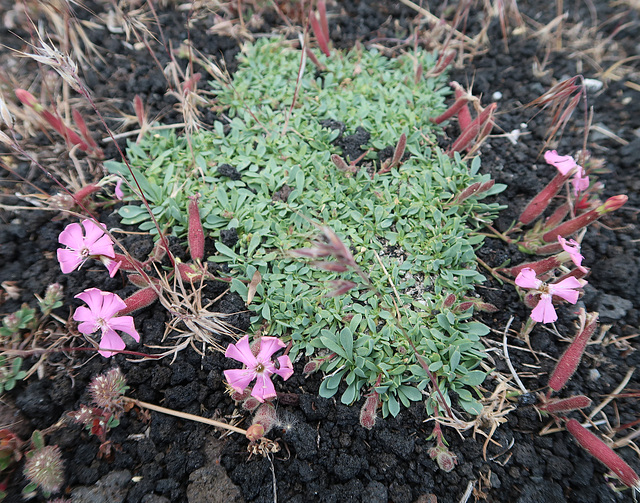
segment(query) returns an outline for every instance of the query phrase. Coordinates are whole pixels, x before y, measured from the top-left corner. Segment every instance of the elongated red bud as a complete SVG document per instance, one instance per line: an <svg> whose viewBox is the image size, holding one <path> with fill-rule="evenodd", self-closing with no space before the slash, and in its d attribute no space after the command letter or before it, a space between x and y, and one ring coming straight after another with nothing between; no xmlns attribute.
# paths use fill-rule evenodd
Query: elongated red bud
<svg viewBox="0 0 640 503"><path fill-rule="evenodd" d="M585 428L576 419L572 419L567 422L567 429L584 449L608 467L619 479L625 485L636 490L640 490L640 478L632 468L617 454L599 438Z"/></svg>
<svg viewBox="0 0 640 503"><path fill-rule="evenodd" d="M557 173L556 175L539 194L534 197L525 208L520 216L519 220L522 224L526 225L530 223L543 213L552 199L560 190L571 174L563 175L561 173Z"/></svg>
<svg viewBox="0 0 640 503"><path fill-rule="evenodd" d="M15 92L16 97L25 105L28 106L38 112L42 109L42 107L31 93L23 89L16 89Z"/></svg>
<svg viewBox="0 0 640 503"><path fill-rule="evenodd" d="M85 186L76 192L73 196L74 201L78 204L82 204L85 199L90 195L101 190L100 186L94 184L90 184Z"/></svg>
<svg viewBox="0 0 640 503"><path fill-rule="evenodd" d="M315 261L310 264L316 268L332 272L345 272L349 270L347 266L337 262L325 261Z"/></svg>
<svg viewBox="0 0 640 503"><path fill-rule="evenodd" d="M139 125L143 127L145 120L144 106L140 95L136 94L133 100L134 108Z"/></svg>
<svg viewBox="0 0 640 503"><path fill-rule="evenodd" d="M193 260L200 261L204 258L204 232L202 226L198 205L199 193L197 195L190 197L189 209L188 240L190 255Z"/></svg>
<svg viewBox="0 0 640 503"><path fill-rule="evenodd" d="M335 166L340 170L346 172L353 173L357 172L357 168L354 166L348 164L340 155L336 154L332 154L331 159Z"/></svg>
<svg viewBox="0 0 640 503"><path fill-rule="evenodd" d="M539 276L549 271L562 265L562 263L557 256L552 256L538 261L525 263L509 268L504 268L499 270L500 272L516 277L524 268L531 268L536 272L536 276Z"/></svg>
<svg viewBox="0 0 640 503"><path fill-rule="evenodd" d="M450 155L453 155L453 152L459 152L466 149L482 129L484 132L484 127L488 121L491 121L491 118L494 112L497 107L497 103L492 103L483 110L462 132L458 138L451 147L450 151Z"/></svg>
<svg viewBox="0 0 640 503"><path fill-rule="evenodd" d="M126 315L149 306L158 299L158 294L153 287L150 286L139 290L124 300L127 307L122 310L117 314L121 315Z"/></svg>
<svg viewBox="0 0 640 503"><path fill-rule="evenodd" d="M120 270L134 272L142 269L143 264L132 257L131 258L119 253L115 253L115 257L114 260L121 262ZM137 287L140 286L135 283Z"/></svg>
<svg viewBox="0 0 640 503"><path fill-rule="evenodd" d="M597 327L597 321L598 313L592 313L586 314L582 309L580 313L581 329L569 347L561 357L549 380L549 387L557 392L565 385L569 378L573 375L579 364L588 342Z"/></svg>
<svg viewBox="0 0 640 503"><path fill-rule="evenodd" d="M538 406L538 408L551 414L563 414L568 412L585 408L590 406L592 402L589 398L583 395L580 395L562 399L553 400Z"/></svg>
<svg viewBox="0 0 640 503"><path fill-rule="evenodd" d="M442 303L443 308L451 308L456 301L456 297L455 294L448 294L446 298L444 299L443 304Z"/></svg>
<svg viewBox="0 0 640 503"><path fill-rule="evenodd" d="M602 216L618 209L627 202L629 196L623 195L618 195L610 198L597 208L580 215L573 219L560 225L542 236L542 240L548 243L556 241L558 236L569 236L593 222L597 220Z"/></svg>
<svg viewBox="0 0 640 503"><path fill-rule="evenodd" d="M335 297L340 296L346 293L357 285L356 283L346 280L333 280L328 283L334 288L325 295L328 297Z"/></svg>
<svg viewBox="0 0 640 503"><path fill-rule="evenodd" d="M458 113L458 120L461 131L465 129L472 123L472 118L468 107L465 103L460 109ZM463 98L468 97L467 91L458 83L454 81L450 84L454 89L456 100Z"/></svg>
<svg viewBox="0 0 640 503"><path fill-rule="evenodd" d="M328 45L328 35L324 33L320 23L317 16L315 12L309 12L309 18L310 24L319 46L323 53L328 57L330 56L330 51Z"/></svg>
<svg viewBox="0 0 640 503"><path fill-rule="evenodd" d="M202 269L202 268L194 264L176 263L176 267L181 279L186 282L194 282L199 281L206 278L209 274Z"/></svg>
<svg viewBox="0 0 640 503"><path fill-rule="evenodd" d="M439 124L459 113L461 109L465 108L468 101L469 101L468 97L460 97L454 102L455 103L439 116L434 118L429 119L435 124Z"/></svg>

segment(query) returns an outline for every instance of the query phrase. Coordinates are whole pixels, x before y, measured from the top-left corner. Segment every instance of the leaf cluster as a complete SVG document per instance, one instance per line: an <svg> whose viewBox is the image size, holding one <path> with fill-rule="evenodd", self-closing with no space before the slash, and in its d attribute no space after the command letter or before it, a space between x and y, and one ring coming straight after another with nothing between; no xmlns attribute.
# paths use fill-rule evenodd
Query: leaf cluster
<svg viewBox="0 0 640 503"><path fill-rule="evenodd" d="M421 398L430 381L395 323L391 307L398 301L404 326L416 347L428 360L448 401L447 389L455 392L462 407L473 413L480 409L470 389L481 383L486 374L476 369L484 355L480 339L489 329L470 320L472 309L461 313L442 305L449 293L459 299L485 278L477 272L475 251L484 238L472 232L472 216L490 219L499 209L474 197L455 203L455 195L472 183L488 181L488 176L479 175L479 160L467 166L456 153L452 160L436 146L439 128L428 120L442 112L448 90L444 76L413 82L414 63L432 68L436 56L420 51L390 60L374 50L356 50L321 60L328 70L318 74L308 67L298 83L300 93L293 99L301 56L278 40L260 40L246 47L231 87L213 81L212 86L229 121L182 139L171 132L158 133L130 146L128 152L136 177L160 224L181 236L187 230L187 195L200 193L203 225L216 238L222 230L236 229L240 240L234 250L217 240L217 253L208 260L227 263L233 272L232 289L247 298L251 278L257 270L263 276L251 306L255 328L266 324L265 334L292 340L291 357L335 354L321 366L327 375L319 391L323 397L334 396L342 386L341 402L352 404L381 378L376 390L381 396L384 417ZM379 297L370 289L354 289L344 296L327 299L328 282L337 278L358 281L357 275L329 273L290 256L289 251L307 246L317 231L310 221L331 227L350 248L357 262L369 275ZM359 126L371 133L370 141L360 147L367 153L354 174L339 171L331 161L331 154L343 154L336 141L342 135L354 134ZM402 133L407 135L405 160L385 174L378 174L379 152L396 144ZM124 222L154 232L143 205L131 204L119 210ZM111 162L106 165L113 172L128 176L123 165ZM323 126L328 119L344 124L344 132ZM426 404L432 412L438 406L431 398ZM495 187L481 197L498 192L503 187ZM378 256L389 274L379 266Z"/></svg>

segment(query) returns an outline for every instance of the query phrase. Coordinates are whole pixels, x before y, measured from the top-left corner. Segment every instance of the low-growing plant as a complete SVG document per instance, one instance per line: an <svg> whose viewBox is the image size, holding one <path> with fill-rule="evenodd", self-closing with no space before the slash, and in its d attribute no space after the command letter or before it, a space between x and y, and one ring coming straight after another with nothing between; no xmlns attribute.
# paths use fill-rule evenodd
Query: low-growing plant
<svg viewBox="0 0 640 503"><path fill-rule="evenodd" d="M472 303L463 311L454 309L483 277L475 269L475 249L482 241L469 225L471 214L491 219L499 207L477 201L481 197L499 192L504 186L485 186L486 191L456 199L468 187L489 182L488 176L479 175L479 159L467 166L456 152L451 159L435 146L437 128L427 119L441 115L444 96L449 93L443 76L413 81L414 58L427 69L435 64L436 57L423 51L390 60L374 50L356 50L330 57L318 56L325 69L318 76L307 70L300 76L300 52L288 49L286 40L264 40L247 47L232 84L212 82L220 108L231 118L227 126L217 121L213 131L192 132L188 140L165 131L129 144L128 156L142 192L128 197L146 197L159 224L182 236L188 230L187 194L201 193L203 228L217 238L214 262L228 263L232 271L231 289L249 300L250 285L257 272L261 278L251 302L254 329L265 325L263 334L291 340L291 358L301 355L322 359L321 369L327 374L319 393L326 398L337 394L341 381L346 383L341 402L351 404L383 377L377 387L383 415L399 413L400 406L421 400L430 380L387 309L393 305L393 289L375 257L379 255L400 295L405 325L419 353L424 355L448 403L448 389L455 391L463 408L473 413L480 409L470 389L484 380L485 372L475 369L485 354L479 338L489 331L484 325L470 321ZM341 272L298 261L287 252L305 247L315 232L311 220L332 228L351 249L356 263L366 270L380 296L372 290L353 289L348 295L338 296L346 284L334 278ZM131 203L119 210L124 222L154 232L155 226L145 208ZM236 231L239 239L235 250L221 242L219 233ZM107 161L107 168L134 183L123 164ZM437 400L428 400L429 412L440 408ZM455 307L444 302L453 295Z"/></svg>
<svg viewBox="0 0 640 503"><path fill-rule="evenodd" d="M99 457L108 457L111 453L111 446L106 437L110 429L117 427L120 423L120 418L125 409L124 395L129 388L124 376L119 368L114 368L92 379L88 387L91 398L91 406L82 405L79 410L67 413L68 417L73 421L81 424L93 435L99 438L101 444L98 453Z"/></svg>

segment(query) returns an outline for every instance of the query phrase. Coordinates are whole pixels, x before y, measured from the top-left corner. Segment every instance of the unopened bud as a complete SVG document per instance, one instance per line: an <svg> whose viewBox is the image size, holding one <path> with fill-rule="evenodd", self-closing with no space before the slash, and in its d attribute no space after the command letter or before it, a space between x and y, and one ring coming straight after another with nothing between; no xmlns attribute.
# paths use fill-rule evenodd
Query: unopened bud
<svg viewBox="0 0 640 503"><path fill-rule="evenodd" d="M456 301L456 297L454 294L450 294L444 299L442 307L445 308L451 308L455 302Z"/></svg>
<svg viewBox="0 0 640 503"><path fill-rule="evenodd" d="M563 414L572 411L585 408L590 406L592 402L589 398L583 395L579 395L563 399L552 400L537 407L544 412L545 411L551 414Z"/></svg>
<svg viewBox="0 0 640 503"><path fill-rule="evenodd" d="M253 424L247 429L246 434L246 438L251 442L255 442L264 436L265 430L264 432L264 427L260 424Z"/></svg>
<svg viewBox="0 0 640 503"><path fill-rule="evenodd" d="M377 409L379 402L379 395L374 390L366 399L361 409L360 414L360 424L365 428L371 430L375 426Z"/></svg>
<svg viewBox="0 0 640 503"><path fill-rule="evenodd" d="M158 299L158 294L153 287L149 286L136 292L124 300L127 307L119 312L120 316L131 313L138 310L149 306Z"/></svg>
<svg viewBox="0 0 640 503"><path fill-rule="evenodd" d="M189 215L188 228L188 242L190 254L193 260L201 261L204 256L204 243L205 239L198 206L199 193L194 196L190 197L190 201L188 211Z"/></svg>

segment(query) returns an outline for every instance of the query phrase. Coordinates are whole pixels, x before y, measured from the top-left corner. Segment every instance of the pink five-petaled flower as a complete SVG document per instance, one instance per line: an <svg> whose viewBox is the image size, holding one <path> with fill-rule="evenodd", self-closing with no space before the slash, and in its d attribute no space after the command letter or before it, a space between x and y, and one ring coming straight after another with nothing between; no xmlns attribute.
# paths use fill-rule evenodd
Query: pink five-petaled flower
<svg viewBox="0 0 640 503"><path fill-rule="evenodd" d="M571 181L574 188L574 194L577 198L578 193L585 190L589 187L589 177L587 176L583 167L577 164L572 156L561 156L554 150L545 152L544 157L547 163L557 168L563 176L568 175L571 171L575 169L574 177Z"/></svg>
<svg viewBox="0 0 640 503"><path fill-rule="evenodd" d="M126 332L139 343L140 337L135 328L133 316L117 316L118 312L127 307L125 302L118 296L110 292L105 292L95 288L90 288L75 296L85 302L89 307L79 306L74 313L73 320L80 322L77 329L82 333L89 335L101 329L102 335L99 353L105 357L110 357L117 351L124 349L126 345L116 330Z"/></svg>
<svg viewBox="0 0 640 503"><path fill-rule="evenodd" d="M586 281L578 279L574 277L569 277L555 284L547 284L536 278L536 274L534 270L530 268L524 268L518 275L515 280L516 285L522 288L534 289L541 294L540 300L531 313L531 317L535 322L549 323L557 321L557 316L552 301L552 296L557 296L562 298L573 304L577 302L579 295L578 289L585 285Z"/></svg>
<svg viewBox="0 0 640 503"><path fill-rule="evenodd" d="M113 277L119 268L120 262L114 261L115 255L112 241L103 228L90 220L83 220L82 227L77 223L69 224L59 235L59 242L68 248L57 250L57 257L63 273L67 274L78 268L89 258L99 258L107 268L110 276Z"/></svg>
<svg viewBox="0 0 640 503"><path fill-rule="evenodd" d="M580 253L580 246L574 239L567 240L558 234L558 240L564 251L568 253L571 259L580 271L584 273L589 271L584 267L581 264L584 257Z"/></svg>
<svg viewBox="0 0 640 503"><path fill-rule="evenodd" d="M260 348L258 353L254 356L249 344L248 336L244 336L235 344L229 345L225 353L225 357L234 359L245 364L246 368L225 370L224 374L230 386L239 393L243 392L255 378L256 383L252 390L251 395L261 402L276 397L275 387L269 378L271 374L279 374L285 381L294 373L290 358L286 355L278 357L275 364L271 359L272 355L281 348L285 347L284 343L275 337L261 337L260 342Z"/></svg>

